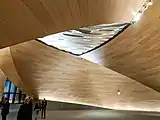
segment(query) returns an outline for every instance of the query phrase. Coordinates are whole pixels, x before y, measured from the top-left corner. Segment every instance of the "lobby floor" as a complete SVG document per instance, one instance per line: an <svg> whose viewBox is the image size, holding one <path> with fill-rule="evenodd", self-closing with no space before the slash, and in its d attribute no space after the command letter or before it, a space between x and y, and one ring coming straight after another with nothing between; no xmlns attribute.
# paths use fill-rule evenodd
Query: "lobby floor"
<svg viewBox="0 0 160 120"><path fill-rule="evenodd" d="M99 109L87 108L83 106L83 107L78 106L78 107L74 105L54 102L48 102L47 111L47 115L46 120L160 120L160 113L156 112L144 112L126 111L122 111L106 109ZM10 112L8 116L7 115L7 120L16 120L18 110L20 106L20 105L13 104L13 105L11 104L10 108ZM59 110L60 106L64 106L61 109L60 108ZM78 109L74 109L72 108L80 108ZM0 120L2 120L1 117L0 115ZM39 120L41 120L40 118ZM43 118L42 120L44 120Z"/></svg>
<svg viewBox="0 0 160 120"><path fill-rule="evenodd" d="M136 120L159 120L160 118L160 114L158 113L154 113L138 112L130 112L122 111L106 110L76 110L72 111L47 111L47 116L46 120ZM11 112L10 113L7 120L16 120L16 118L17 112L15 111ZM0 119L1 120L1 117Z"/></svg>

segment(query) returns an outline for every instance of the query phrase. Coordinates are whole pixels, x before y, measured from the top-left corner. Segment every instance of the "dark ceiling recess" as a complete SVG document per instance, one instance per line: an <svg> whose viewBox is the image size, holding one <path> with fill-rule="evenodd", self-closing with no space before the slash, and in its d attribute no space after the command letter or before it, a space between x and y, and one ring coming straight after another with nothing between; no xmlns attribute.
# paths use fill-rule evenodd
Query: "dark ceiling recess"
<svg viewBox="0 0 160 120"><path fill-rule="evenodd" d="M49 35L42 38L38 38L37 40L47 45L58 49L72 54L77 55L79 56L94 50L106 44L117 36L125 30L130 24L131 23L116 23L112 24L104 24L92 26L85 27L73 30L69 30L64 32L62 32L55 34Z"/></svg>

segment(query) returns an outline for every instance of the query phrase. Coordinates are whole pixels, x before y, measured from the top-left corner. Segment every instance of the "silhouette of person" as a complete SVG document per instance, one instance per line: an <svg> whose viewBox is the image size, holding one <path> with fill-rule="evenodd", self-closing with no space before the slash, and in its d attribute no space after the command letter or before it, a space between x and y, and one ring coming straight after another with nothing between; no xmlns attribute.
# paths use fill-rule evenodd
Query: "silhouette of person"
<svg viewBox="0 0 160 120"><path fill-rule="evenodd" d="M41 106L41 110L42 110L41 114L41 118L44 118L45 120L46 116L46 112L47 100L46 102L45 97L43 101L42 99Z"/></svg>
<svg viewBox="0 0 160 120"><path fill-rule="evenodd" d="M6 120L6 116L9 114L9 110L10 106L9 99L8 98L4 98L4 101L3 99L1 110L2 120Z"/></svg>
<svg viewBox="0 0 160 120"><path fill-rule="evenodd" d="M32 120L32 113L31 115L32 111L31 106L30 99L28 96L26 99L25 97L24 104L21 105L18 112L17 116L17 120Z"/></svg>

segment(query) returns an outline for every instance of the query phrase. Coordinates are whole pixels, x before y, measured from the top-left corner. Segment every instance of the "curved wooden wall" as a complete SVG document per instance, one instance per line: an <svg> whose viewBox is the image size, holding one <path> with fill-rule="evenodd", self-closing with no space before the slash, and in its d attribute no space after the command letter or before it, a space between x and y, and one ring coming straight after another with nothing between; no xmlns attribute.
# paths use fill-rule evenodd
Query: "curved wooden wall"
<svg viewBox="0 0 160 120"><path fill-rule="evenodd" d="M123 33L108 44L94 51L83 56L85 58L89 60L102 65L132 78L160 92L160 38L160 1L158 0L154 0L153 2L154 4L145 12L140 21L132 25L125 31Z"/></svg>
<svg viewBox="0 0 160 120"><path fill-rule="evenodd" d="M0 97L1 99L4 88L5 81L6 77L3 72L4 71L0 70Z"/></svg>
<svg viewBox="0 0 160 120"><path fill-rule="evenodd" d="M83 104L98 106L113 109L130 110L159 111L160 105L160 96L159 92L152 90L154 89L159 91L160 86L159 81L159 23L160 25L159 16L160 16L159 9L160 1L154 0L154 5L146 11L141 21L133 25L113 41L99 49L91 53L84 56L86 58L105 66L103 66L92 63L79 57L76 57L49 47L34 40L6 48L0 50L0 67L6 76L14 82L17 86L25 89L30 94L51 100L62 101ZM132 17L130 7L137 10L144 1L145 0L120 0L69 0L71 1L64 0L58 1L60 0L51 1L53 0L35 0L33 1L21 0L16 1L12 4L7 0L0 3L1 12L3 12L2 20L0 22L0 35L2 36L0 44L1 48L9 45L14 44L28 40L32 38L62 31L67 29L76 28L84 26L103 23L120 22L129 21ZM153 88L153 89L150 88L123 75L109 69L110 68L135 79ZM117 90L120 90L121 95L117 95Z"/></svg>
<svg viewBox="0 0 160 120"><path fill-rule="evenodd" d="M159 103L160 95L159 93L131 79L122 75L102 66L93 63L88 61L57 50L49 47L43 44L33 40L33 41L23 43L10 47L11 56L14 62L14 65L25 87L29 91L36 95L37 93L41 99L44 97L50 100L60 101L90 105L108 108L115 109L129 110L158 111L156 108L160 105ZM117 95L118 90L121 90L121 95ZM17 82L20 82L17 78ZM10 71L9 69L6 70Z"/></svg>
<svg viewBox="0 0 160 120"><path fill-rule="evenodd" d="M123 22L127 22L131 20L133 11L137 11L145 0L126 0L111 0L20 0L12 1L8 0L0 1L0 37L1 39L0 44L0 48L8 46L29 40L35 38L44 36L48 34L51 34L70 29L79 28L83 26L105 23Z"/></svg>
<svg viewBox="0 0 160 120"><path fill-rule="evenodd" d="M18 87L25 90L27 93L31 95L33 93L31 92L27 89L29 87L24 86L23 81L23 79L21 79L18 73L16 68L15 67L14 62L11 55L10 50L10 49L8 46L7 48L1 49L0 52L0 67L2 71L3 73L4 71L5 76L8 78ZM0 86L1 89L3 86ZM4 85L3 83L2 85Z"/></svg>
<svg viewBox="0 0 160 120"><path fill-rule="evenodd" d="M2 49L0 51L0 57L1 55L0 60L0 67L2 71L5 71L6 78L7 77L10 79L12 79L13 83L17 85L17 86L21 86L23 84L21 82L17 82L17 81L21 81L21 80L14 65L14 63L11 56L10 52L10 48L9 47ZM8 76L13 76L11 78Z"/></svg>

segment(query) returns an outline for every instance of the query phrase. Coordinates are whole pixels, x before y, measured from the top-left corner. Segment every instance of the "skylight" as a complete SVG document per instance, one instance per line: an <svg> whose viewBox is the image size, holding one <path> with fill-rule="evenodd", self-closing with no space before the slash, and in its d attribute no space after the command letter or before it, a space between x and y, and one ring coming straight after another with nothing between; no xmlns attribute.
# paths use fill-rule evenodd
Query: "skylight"
<svg viewBox="0 0 160 120"><path fill-rule="evenodd" d="M90 51L96 48L109 41L116 36L128 26L128 23L124 23L120 24L114 23L116 24L104 24L92 26L80 28L78 29L70 30L63 32L46 36L42 38L38 38L38 40L48 45L59 49L64 51L72 53L72 54L81 55Z"/></svg>

